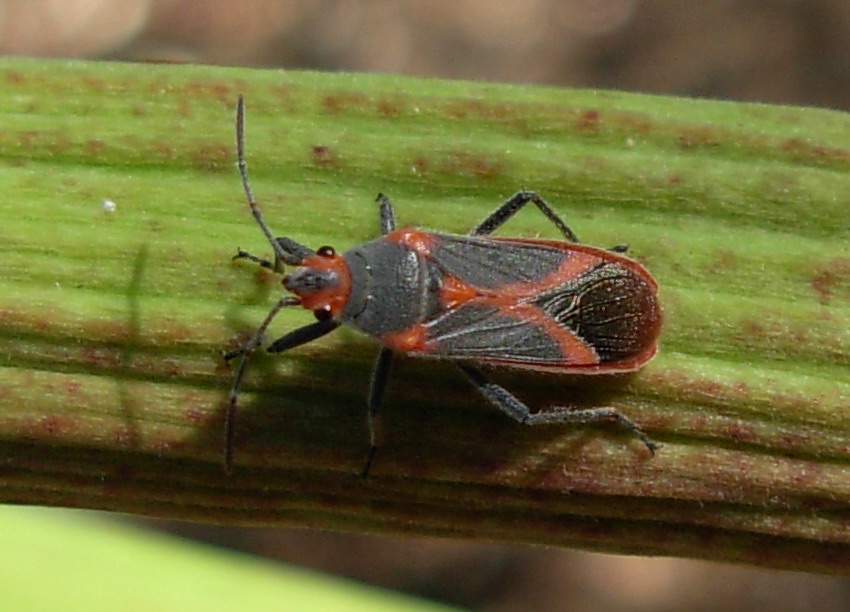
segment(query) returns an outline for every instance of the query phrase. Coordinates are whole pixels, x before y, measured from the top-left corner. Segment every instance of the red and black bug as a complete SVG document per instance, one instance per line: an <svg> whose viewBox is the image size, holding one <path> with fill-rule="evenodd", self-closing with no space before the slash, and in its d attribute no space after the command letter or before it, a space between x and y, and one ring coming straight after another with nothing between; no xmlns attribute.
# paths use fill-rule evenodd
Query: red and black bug
<svg viewBox="0 0 850 612"><path fill-rule="evenodd" d="M383 343L373 371L367 403L371 444L363 474L367 474L377 446L376 423L394 352L452 361L488 401L524 425L616 421L633 432L653 453L658 446L632 421L611 407L580 409L558 407L535 413L506 389L487 380L473 363L573 374L604 374L636 371L655 356L661 321L656 282L640 264L622 255L626 246L607 250L579 244L576 236L547 203L534 192L518 191L465 236L396 228L393 207L387 196L378 195L381 237L339 254L327 246L315 251L287 237L275 238L264 222L249 185L244 154L244 102L240 96L237 107L237 162L250 210L274 250L274 263L240 250L236 256L277 271L282 263L295 268L281 281L290 294L279 299L243 348L225 355L226 361L242 356L231 388L226 418L225 465L228 472L232 466L233 423L238 390L248 358L259 345L267 327L278 312L287 305L311 309L318 321L290 332L273 342L266 350L277 353L302 345L348 324ZM530 201L556 226L567 241L489 237Z"/></svg>

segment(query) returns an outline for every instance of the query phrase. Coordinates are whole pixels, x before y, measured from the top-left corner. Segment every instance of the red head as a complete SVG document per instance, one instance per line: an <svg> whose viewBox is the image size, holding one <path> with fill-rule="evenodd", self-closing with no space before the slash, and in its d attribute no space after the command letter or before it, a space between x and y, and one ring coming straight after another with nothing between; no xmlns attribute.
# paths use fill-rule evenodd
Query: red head
<svg viewBox="0 0 850 612"><path fill-rule="evenodd" d="M344 309L349 297L351 286L351 278L349 268L343 257L336 253L332 247L326 246L320 248L316 253L303 258L293 271L283 278L283 285L289 291L298 295L304 308L311 310L319 320L338 318Z"/></svg>

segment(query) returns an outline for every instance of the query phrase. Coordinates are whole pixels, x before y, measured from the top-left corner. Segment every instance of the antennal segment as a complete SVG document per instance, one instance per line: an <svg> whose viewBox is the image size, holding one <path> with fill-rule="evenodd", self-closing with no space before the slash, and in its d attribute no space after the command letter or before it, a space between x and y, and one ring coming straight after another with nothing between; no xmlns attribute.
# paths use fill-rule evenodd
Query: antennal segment
<svg viewBox="0 0 850 612"><path fill-rule="evenodd" d="M297 265L300 261L295 261L293 255L286 252L275 238L263 219L261 212L254 197L250 184L247 172L247 165L245 159L244 134L244 97L240 94L237 101L236 118L236 147L237 165L241 178L244 191L251 211L260 228L272 247L277 258L290 265Z"/></svg>

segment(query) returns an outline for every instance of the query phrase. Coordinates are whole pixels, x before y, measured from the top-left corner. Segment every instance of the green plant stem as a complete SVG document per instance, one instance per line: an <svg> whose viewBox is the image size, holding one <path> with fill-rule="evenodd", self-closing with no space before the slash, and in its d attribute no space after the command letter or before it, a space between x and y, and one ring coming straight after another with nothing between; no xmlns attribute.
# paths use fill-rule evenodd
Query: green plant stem
<svg viewBox="0 0 850 612"><path fill-rule="evenodd" d="M810 571L850 574L850 150L850 115L823 110L380 76L2 59L0 63L0 271L0 501L81 507L240 525L290 525L386 533L447 536L715 559ZM391 196L401 223L462 234L518 188L534 189L552 203L585 243L607 246L625 242L659 281L666 319L658 358L634 376L581 378L498 371L488 373L532 405L616 406L665 446L652 458L638 441L612 427L522 427L487 406L449 364L408 359L397 362L384 402L385 439L368 480L357 479L368 446L364 403L376 345L347 329L281 356L255 355L240 398L233 477L222 474L222 419L233 370L223 365L219 351L239 346L282 292L278 277L246 262L229 262L238 246L265 256L268 248L247 209L233 162L233 108L238 92L247 96L247 158L255 191L273 231L315 247L329 243L342 250L378 235L376 192ZM510 221L503 234L556 237L543 218L530 210ZM275 320L269 337L312 320L304 310L288 310Z"/></svg>

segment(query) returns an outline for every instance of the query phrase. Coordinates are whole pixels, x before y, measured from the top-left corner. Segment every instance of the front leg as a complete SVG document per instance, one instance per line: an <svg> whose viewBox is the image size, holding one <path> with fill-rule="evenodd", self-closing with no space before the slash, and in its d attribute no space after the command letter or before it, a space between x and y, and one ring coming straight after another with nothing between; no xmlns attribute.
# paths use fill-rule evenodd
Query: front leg
<svg viewBox="0 0 850 612"><path fill-rule="evenodd" d="M301 304L299 299L291 296L285 296L276 303L258 328L242 348L224 355L224 360L229 361L241 356L229 394L228 408L225 414L224 441L224 469L227 474L231 474L233 467L233 443L235 431L235 415L237 404L238 393L248 361L260 343L263 335L273 319L282 308ZM320 338L338 327L340 323L331 319L314 323L292 331L273 342L269 348L269 352L281 352Z"/></svg>
<svg viewBox="0 0 850 612"><path fill-rule="evenodd" d="M237 254L232 257L232 261L239 259L245 259L255 263L264 268L277 272L279 272L276 265L279 261L279 259L274 263L268 260L256 256L238 247Z"/></svg>
<svg viewBox="0 0 850 612"><path fill-rule="evenodd" d="M256 256L239 248L231 260L241 259L245 259L256 263L262 267L269 269L277 273L283 273L283 264L294 266L298 266L308 257L315 255L315 251L287 237L279 237L274 239L278 246L275 250L275 258L274 262ZM281 259L278 253L283 253L287 259Z"/></svg>

